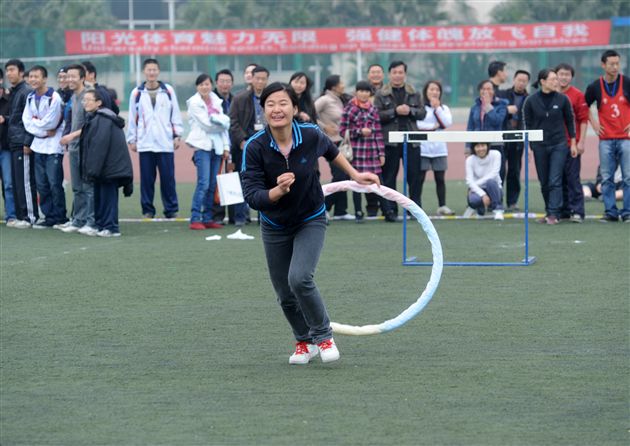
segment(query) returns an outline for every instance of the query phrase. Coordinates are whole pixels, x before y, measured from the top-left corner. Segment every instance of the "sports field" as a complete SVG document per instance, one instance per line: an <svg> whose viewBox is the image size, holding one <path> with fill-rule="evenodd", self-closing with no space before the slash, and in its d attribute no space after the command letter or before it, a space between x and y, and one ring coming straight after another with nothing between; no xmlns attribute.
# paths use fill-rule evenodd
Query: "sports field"
<svg viewBox="0 0 630 446"><path fill-rule="evenodd" d="M534 265L515 267L446 267L434 298L421 315L393 333L368 337L336 336L342 357L337 363L288 366L293 343L290 331L278 307L267 275L258 225L248 225L245 231L257 238L253 241L204 241L205 235L233 233L233 227L212 231L189 231L185 222L121 223L121 239L93 238L51 230L0 229L0 348L0 445L297 445L626 445L630 441L629 366L630 224L604 224L591 219L583 224L565 223L551 227L531 223L530 253L538 258ZM401 267L401 225L368 220L365 224L332 222L316 278L334 321L359 325L391 319L418 298L430 274L430 267ZM503 221L434 221L444 247L445 260L522 260L522 220ZM428 243L418 224L410 226L410 254L429 258ZM448 183L449 205L462 214L463 182ZM138 193L121 201L122 217L139 217ZM188 214L192 185L178 186L183 217ZM431 180L422 196L429 212L436 208ZM532 211L542 211L537 184L532 189ZM602 214L601 202L588 202L587 214Z"/></svg>

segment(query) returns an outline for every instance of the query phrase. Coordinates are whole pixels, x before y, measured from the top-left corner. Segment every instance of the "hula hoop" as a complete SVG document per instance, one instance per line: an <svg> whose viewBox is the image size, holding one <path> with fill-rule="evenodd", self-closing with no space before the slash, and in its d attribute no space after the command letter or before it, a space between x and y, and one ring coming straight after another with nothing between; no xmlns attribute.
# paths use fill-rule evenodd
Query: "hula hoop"
<svg viewBox="0 0 630 446"><path fill-rule="evenodd" d="M418 315L426 306L432 298L439 284L443 268L443 256L441 244L437 233L430 219L420 207L410 199L396 191L384 186L370 185L360 185L353 181L342 181L328 184L322 186L325 196L337 192L350 190L355 192L366 193L370 192L397 203L412 214L417 220L425 232L431 244L433 259L433 265L430 278L423 292L416 301L396 317L385 321L379 324L358 326L348 325L335 322L331 322L332 331L339 334L354 335L368 335L385 333L399 328Z"/></svg>

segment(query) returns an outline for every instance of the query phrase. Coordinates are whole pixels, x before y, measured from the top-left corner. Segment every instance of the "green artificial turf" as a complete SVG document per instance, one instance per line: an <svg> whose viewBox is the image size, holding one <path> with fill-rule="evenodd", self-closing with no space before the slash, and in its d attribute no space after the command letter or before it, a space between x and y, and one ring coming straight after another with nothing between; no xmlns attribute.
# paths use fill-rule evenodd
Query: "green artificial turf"
<svg viewBox="0 0 630 446"><path fill-rule="evenodd" d="M353 445L623 445L628 443L630 225L601 223L591 219L584 224L530 225L530 252L538 258L534 265L513 267L446 267L436 296L421 315L389 334L366 337L336 336L342 359L332 364L287 365L293 341L269 283L258 226L249 224L245 231L257 238L253 241L204 241L209 233L229 234L234 228L191 232L184 222L121 223L122 238L100 239L48 230L0 229L0 445L224 445L348 444ZM316 278L334 321L356 325L381 322L397 315L418 298L430 275L430 267L401 267L401 225L371 220L362 225L344 221L331 223ZM522 260L522 221L434 221L443 244L445 260ZM409 226L410 250L419 257L428 257L428 243L417 223ZM121 217L138 217L137 196L121 200ZM180 202L188 204L192 187L180 187ZM449 197L458 197L464 185L449 183ZM463 200L449 199L449 205L461 213ZM589 213L601 212L601 203L589 203ZM429 185L425 193L428 209L433 192Z"/></svg>

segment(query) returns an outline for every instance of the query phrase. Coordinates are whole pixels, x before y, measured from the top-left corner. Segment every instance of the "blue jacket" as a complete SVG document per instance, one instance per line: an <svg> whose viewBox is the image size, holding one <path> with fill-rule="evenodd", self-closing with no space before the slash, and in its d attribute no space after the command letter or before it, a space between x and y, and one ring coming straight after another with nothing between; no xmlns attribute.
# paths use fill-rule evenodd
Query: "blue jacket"
<svg viewBox="0 0 630 446"><path fill-rule="evenodd" d="M492 103L494 108L484 116L483 124L481 121L481 101L479 97L477 97L473 106L470 110L467 127L467 131L499 131L503 130L503 123L507 115L507 110L508 100L496 97L494 99Z"/></svg>
<svg viewBox="0 0 630 446"><path fill-rule="evenodd" d="M293 146L286 160L277 146L268 127L254 134L245 144L241 174L245 199L252 208L258 210L262 221L276 229L295 226L324 214L325 208L323 192L316 170L319 157L323 156L330 162L340 153L335 145L316 125L293 121ZM277 186L277 177L289 171L295 173L295 181L291 188L290 192L274 203L269 200L269 190Z"/></svg>

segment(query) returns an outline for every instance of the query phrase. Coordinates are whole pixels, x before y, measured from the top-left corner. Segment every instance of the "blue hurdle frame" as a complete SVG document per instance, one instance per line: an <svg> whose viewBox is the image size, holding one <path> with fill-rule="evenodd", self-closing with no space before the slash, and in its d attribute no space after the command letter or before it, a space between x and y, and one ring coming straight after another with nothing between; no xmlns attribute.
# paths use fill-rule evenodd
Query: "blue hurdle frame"
<svg viewBox="0 0 630 446"><path fill-rule="evenodd" d="M528 159L529 141L528 132L524 130L524 152L523 150L525 175L524 180L524 202L524 235L525 243L523 260L519 262L454 262L444 261L443 266L497 266L501 267L510 266L530 266L536 262L536 257L529 255L529 172ZM406 212L403 212L403 233L402 266L432 266L434 262L420 262L415 260L415 257L407 258L407 223ZM403 144L403 194L407 196L407 166L408 134L405 134Z"/></svg>

